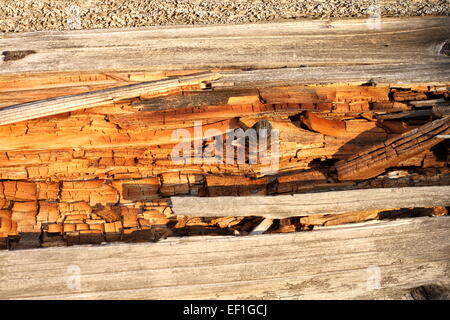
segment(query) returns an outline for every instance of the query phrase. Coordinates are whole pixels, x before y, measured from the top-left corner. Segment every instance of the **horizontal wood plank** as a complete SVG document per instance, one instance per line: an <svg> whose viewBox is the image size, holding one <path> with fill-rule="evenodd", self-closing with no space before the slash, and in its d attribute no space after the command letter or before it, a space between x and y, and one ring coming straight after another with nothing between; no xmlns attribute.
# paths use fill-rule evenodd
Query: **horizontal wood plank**
<svg viewBox="0 0 450 320"><path fill-rule="evenodd" d="M24 251L0 251L0 298L7 299L227 299L303 299L408 298L409 289L425 284L448 283L450 248L447 240L450 234L450 218L445 216L395 220L334 227L317 231L272 235L261 235L242 237L206 237L170 238L157 243L53 248ZM74 278L78 273L80 277L79 288Z"/></svg>
<svg viewBox="0 0 450 320"><path fill-rule="evenodd" d="M386 188L340 191L334 191L289 195L267 196L253 196L195 197L171 197L172 209L175 214L191 216L213 217L222 216L262 216L268 218L284 218L296 216L304 216L316 214L335 214L356 211L364 211L381 209L444 206L450 206L450 186L432 186L426 187Z"/></svg>
<svg viewBox="0 0 450 320"><path fill-rule="evenodd" d="M366 75L353 72L354 68L381 65L391 67L372 71L372 77L381 74L408 82L418 75L412 69L422 72L428 70L421 80L440 81L444 78L449 80L449 71L436 66L447 63L449 58L440 52L450 32L450 17L413 17L409 18L383 18L379 29L368 24L366 19L353 19L330 21L319 20L252 24L243 25L154 27L131 29L63 31L10 34L0 35L0 47L5 51L23 53L22 58L0 62L0 74L54 71L113 70L148 70L155 71L166 70L219 68L223 69L274 68L300 68L305 75L317 73L340 80L361 79ZM407 75L413 72L414 77Z"/></svg>
<svg viewBox="0 0 450 320"><path fill-rule="evenodd" d="M448 60L437 63L417 64L378 64L374 65L370 64L365 65L337 66L293 68L286 68L222 73L223 79L214 82L213 85L222 85L232 83L235 88L253 86L263 87L289 85L325 84L334 83L349 83L358 85L365 84L372 81L378 84L392 84L393 86L401 84L424 83L435 83L448 85L450 81L450 62Z"/></svg>

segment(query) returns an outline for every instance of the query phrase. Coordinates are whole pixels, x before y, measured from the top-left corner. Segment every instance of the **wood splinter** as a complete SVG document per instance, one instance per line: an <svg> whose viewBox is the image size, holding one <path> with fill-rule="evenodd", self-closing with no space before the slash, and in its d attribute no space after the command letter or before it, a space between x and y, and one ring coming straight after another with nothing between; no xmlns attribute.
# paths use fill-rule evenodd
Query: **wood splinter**
<svg viewBox="0 0 450 320"><path fill-rule="evenodd" d="M124 86L93 91L91 92L60 97L47 99L10 106L0 109L0 125L4 125L64 113L102 105L125 99L136 98L143 94L162 93L185 86L194 85L207 81L212 81L221 78L220 74L214 73L201 74L201 75L165 80L146 82Z"/></svg>
<svg viewBox="0 0 450 320"><path fill-rule="evenodd" d="M264 219L264 220L251 231L250 235L258 235L262 234L268 230L272 225L273 223L273 219L267 218Z"/></svg>
<svg viewBox="0 0 450 320"><path fill-rule="evenodd" d="M377 144L362 151L347 160L342 160L335 165L339 181L354 180L362 180L372 178L384 172L386 168L394 166L400 162L432 147L442 141L442 136L448 135L449 131L450 117L447 116L441 119L437 119L422 126L389 139L382 143Z"/></svg>

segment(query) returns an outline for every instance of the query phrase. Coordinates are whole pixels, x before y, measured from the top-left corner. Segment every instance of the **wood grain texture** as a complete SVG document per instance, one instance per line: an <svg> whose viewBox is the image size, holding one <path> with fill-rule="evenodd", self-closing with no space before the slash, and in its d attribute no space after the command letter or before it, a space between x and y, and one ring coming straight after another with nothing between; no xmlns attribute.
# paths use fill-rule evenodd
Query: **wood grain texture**
<svg viewBox="0 0 450 320"><path fill-rule="evenodd" d="M427 284L448 284L449 275L450 247L447 240L450 235L450 217L402 219L388 222L378 222L349 225L341 227L331 227L317 231L272 235L262 235L242 237L196 237L169 239L157 243L141 244L122 244L103 246L85 246L0 252L0 297L4 299L230 299L345 299L408 298L408 289ZM70 265L80 270L80 289L68 289L67 283L70 279ZM375 271L379 271L380 279L379 290L367 285Z"/></svg>
<svg viewBox="0 0 450 320"><path fill-rule="evenodd" d="M0 35L0 47L5 51L36 51L18 60L0 62L0 73L16 73L54 71L109 70L147 70L156 71L163 70L225 68L249 69L276 68L297 68L305 66L301 72L325 74L334 69L322 69L330 66L339 68L334 74L342 78L347 71L360 80L364 75L352 72L355 66L385 66L377 73L407 80L415 79L406 76L413 69L434 70L425 77L439 82L444 72L448 78L449 71L436 66L447 63L449 58L439 52L450 34L450 17L420 17L416 18L384 18L379 29L372 29L365 19L354 19L330 21L304 21L218 26L186 26L127 29L45 32Z"/></svg>
<svg viewBox="0 0 450 320"><path fill-rule="evenodd" d="M223 73L223 80L217 80L215 85L226 83L233 83L235 88L252 86L265 87L280 85L326 84L331 83L350 83L358 85L364 84L372 80L380 84L393 84L391 85L418 83L440 83L447 84L450 80L450 61L447 59L439 63L417 64L389 64L349 65L325 67L286 68Z"/></svg>
<svg viewBox="0 0 450 320"><path fill-rule="evenodd" d="M217 74L208 73L203 75L183 78L154 81L140 83L94 91L72 95L46 99L27 103L14 105L0 109L0 125L9 124L64 113L107 104L126 99L134 98L144 94L154 94L165 93L183 86L199 84L203 81L217 80L220 76Z"/></svg>
<svg viewBox="0 0 450 320"><path fill-rule="evenodd" d="M427 187L386 188L342 191L335 191L289 195L269 196L250 196L236 197L232 196L216 197L171 197L172 209L175 214L181 214L191 216L213 217L222 216L262 216L268 218L284 218L296 216L305 216L315 214L333 214L355 211L362 211L382 209L442 206L450 206L450 186L433 186Z"/></svg>

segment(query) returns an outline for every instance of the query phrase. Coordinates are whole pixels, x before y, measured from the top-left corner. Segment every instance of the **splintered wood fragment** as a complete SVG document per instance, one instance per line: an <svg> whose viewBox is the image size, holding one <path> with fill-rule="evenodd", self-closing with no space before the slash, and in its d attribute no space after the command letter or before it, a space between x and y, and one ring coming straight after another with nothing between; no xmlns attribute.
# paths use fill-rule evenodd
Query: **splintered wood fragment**
<svg viewBox="0 0 450 320"><path fill-rule="evenodd" d="M372 178L384 172L386 168L392 167L405 160L419 153L432 147L442 141L441 136L449 133L450 116L435 120L415 129L406 132L402 134L389 139L382 143L377 144L366 149L353 156L347 160L341 160L335 166L339 180L343 181L348 180L363 180Z"/></svg>
<svg viewBox="0 0 450 320"><path fill-rule="evenodd" d="M164 80L147 82L100 90L79 94L48 99L10 106L0 109L0 125L3 125L64 113L102 105L116 101L138 97L143 94L162 93L185 86L195 85L205 81L210 81L219 79L220 75L216 73L206 73L201 75L179 78Z"/></svg>
<svg viewBox="0 0 450 320"><path fill-rule="evenodd" d="M258 235L262 234L269 229L272 224L273 224L273 220L269 218L265 218L259 225L255 227L253 231L249 234L252 235Z"/></svg>
<svg viewBox="0 0 450 320"><path fill-rule="evenodd" d="M365 211L389 208L403 208L445 206L450 205L450 186L433 186L427 187L385 188L325 192L272 196L250 196L236 197L232 196L218 197L171 197L173 214L179 215L209 217L226 216L261 216L266 218L277 219L299 216L306 216L316 214L335 214L346 213L350 211Z"/></svg>

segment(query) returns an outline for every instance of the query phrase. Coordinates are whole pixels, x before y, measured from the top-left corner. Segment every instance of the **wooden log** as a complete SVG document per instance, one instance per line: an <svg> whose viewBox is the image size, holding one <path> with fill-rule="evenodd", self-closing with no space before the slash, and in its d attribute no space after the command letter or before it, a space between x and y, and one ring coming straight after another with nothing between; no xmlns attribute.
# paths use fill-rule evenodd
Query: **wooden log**
<svg viewBox="0 0 450 320"><path fill-rule="evenodd" d="M0 251L0 297L4 299L219 299L381 299L411 299L408 290L426 284L448 284L448 264L450 253L448 242L443 240L450 236L450 217L419 218L357 224L350 226L326 227L318 231L244 237L197 237L169 238L156 243L115 245L86 247L82 246L10 251Z"/></svg>
<svg viewBox="0 0 450 320"><path fill-rule="evenodd" d="M338 191L272 196L251 196L235 197L231 196L217 197L171 197L173 214L182 215L208 217L229 216L260 216L274 219L278 219L296 216L304 216L318 214L345 213L351 211L364 211L391 208L402 208L444 206L450 205L450 186L433 186L427 187L386 188L342 191Z"/></svg>
<svg viewBox="0 0 450 320"><path fill-rule="evenodd" d="M218 74L209 73L196 76L182 78L147 82L118 87L111 88L73 95L53 98L11 106L0 109L0 125L10 124L22 121L64 113L111 103L121 100L137 97L144 94L164 93L185 86L198 84L205 81L217 80L221 76Z"/></svg>

